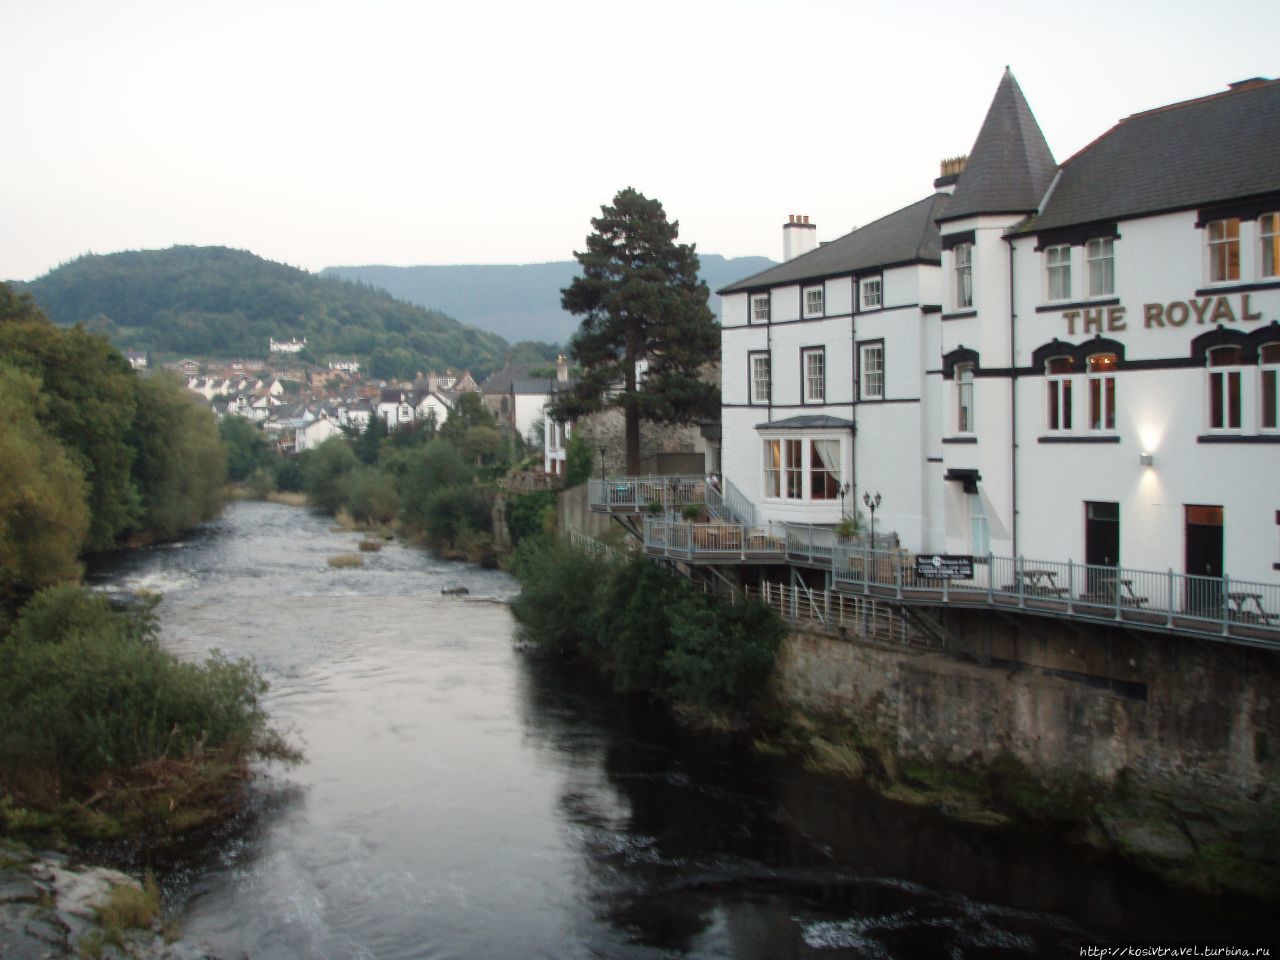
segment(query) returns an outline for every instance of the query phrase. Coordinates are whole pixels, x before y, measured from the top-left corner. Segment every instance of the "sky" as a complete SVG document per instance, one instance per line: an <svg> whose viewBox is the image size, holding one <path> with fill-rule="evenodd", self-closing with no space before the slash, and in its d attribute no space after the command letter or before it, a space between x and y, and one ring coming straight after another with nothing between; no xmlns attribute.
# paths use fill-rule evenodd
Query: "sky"
<svg viewBox="0 0 1280 960"><path fill-rule="evenodd" d="M30 280L80 255L185 244L230 246L313 271L332 265L526 263L571 259L603 204L628 185L657 200L701 253L781 257L781 225L791 213L809 215L821 239L831 239L930 194L940 159L968 152L1007 64L1017 79L1060 163L1128 114L1222 90L1236 79L1279 76L1280 2L1245 0L1215 6L1202 0L1075 0L1071 3L879 0L650 0L646 2L310 0L4 0L0 73L0 279Z"/></svg>

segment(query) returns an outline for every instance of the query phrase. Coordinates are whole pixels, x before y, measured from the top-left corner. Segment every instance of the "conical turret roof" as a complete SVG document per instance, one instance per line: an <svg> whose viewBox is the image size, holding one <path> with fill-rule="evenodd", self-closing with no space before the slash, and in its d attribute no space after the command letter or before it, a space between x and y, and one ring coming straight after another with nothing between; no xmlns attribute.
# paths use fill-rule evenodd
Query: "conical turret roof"
<svg viewBox="0 0 1280 960"><path fill-rule="evenodd" d="M985 214L1030 213L1037 210L1058 169L1048 145L1016 80L1007 66L959 180L945 216L946 220Z"/></svg>

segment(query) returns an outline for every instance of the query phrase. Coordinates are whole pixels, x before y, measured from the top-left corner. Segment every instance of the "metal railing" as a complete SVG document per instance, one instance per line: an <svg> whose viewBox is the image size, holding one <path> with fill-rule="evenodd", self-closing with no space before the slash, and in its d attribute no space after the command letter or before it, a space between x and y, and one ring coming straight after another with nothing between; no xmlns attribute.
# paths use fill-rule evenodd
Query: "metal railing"
<svg viewBox="0 0 1280 960"><path fill-rule="evenodd" d="M709 514L715 519L727 522L732 522L755 526L757 522L755 505L730 482L722 477L706 487L706 502Z"/></svg>
<svg viewBox="0 0 1280 960"><path fill-rule="evenodd" d="M843 588L905 601L985 605L1088 620L1118 622L1144 627L1211 635L1253 644L1280 648L1280 584L1186 575L1173 572L994 556L976 559L972 579L934 579L918 576L914 556L903 550L859 549L840 545L832 561L833 582Z"/></svg>
<svg viewBox="0 0 1280 960"><path fill-rule="evenodd" d="M655 475L643 477L624 477L589 480L588 491L590 505L594 509L618 513L641 513L654 509L655 503L663 513L677 512L680 507L689 504L701 505L706 502L706 481L702 475L662 476Z"/></svg>
<svg viewBox="0 0 1280 960"><path fill-rule="evenodd" d="M835 635L851 634L875 640L913 646L930 646L928 639L919 631L913 630L907 620L891 607L872 598L831 591L816 591L800 586L790 586L765 581L757 586L744 586L742 592L748 598L758 600L771 608L784 620Z"/></svg>
<svg viewBox="0 0 1280 960"><path fill-rule="evenodd" d="M760 559L781 560L784 556L784 544L781 538L773 535L768 527L723 522L689 523L670 518L646 517L644 524L644 544L646 552L675 559L694 561L701 559Z"/></svg>

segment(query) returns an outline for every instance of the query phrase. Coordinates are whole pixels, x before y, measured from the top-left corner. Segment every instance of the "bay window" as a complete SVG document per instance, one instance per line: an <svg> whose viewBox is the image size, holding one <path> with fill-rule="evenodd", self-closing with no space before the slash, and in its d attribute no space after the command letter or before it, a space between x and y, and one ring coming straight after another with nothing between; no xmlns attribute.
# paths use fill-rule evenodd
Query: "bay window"
<svg viewBox="0 0 1280 960"><path fill-rule="evenodd" d="M763 440L763 498L822 503L839 499L842 476L842 459L843 441L837 437L786 437Z"/></svg>
<svg viewBox="0 0 1280 960"><path fill-rule="evenodd" d="M804 471L803 456L803 442L798 439L785 439L783 443L785 456L784 460L785 494L786 499L803 499L804 495L803 475Z"/></svg>
<svg viewBox="0 0 1280 960"><path fill-rule="evenodd" d="M814 500L832 500L838 498L840 481L840 441L835 439L812 439L810 443L810 498Z"/></svg>
<svg viewBox="0 0 1280 960"><path fill-rule="evenodd" d="M764 445L764 476L763 493L766 498L777 498L781 496L782 442L778 440L765 440Z"/></svg>

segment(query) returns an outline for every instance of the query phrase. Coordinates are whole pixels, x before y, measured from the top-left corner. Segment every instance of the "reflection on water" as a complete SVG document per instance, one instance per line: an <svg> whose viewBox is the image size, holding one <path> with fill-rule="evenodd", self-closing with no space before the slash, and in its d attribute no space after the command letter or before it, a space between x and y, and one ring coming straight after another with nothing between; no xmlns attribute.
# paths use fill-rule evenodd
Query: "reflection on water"
<svg viewBox="0 0 1280 960"><path fill-rule="evenodd" d="M242 503L184 544L123 557L97 577L107 589L160 589L163 642L183 656L200 657L211 647L256 659L272 684L267 709L306 748L306 764L264 777L243 816L198 848L163 864L169 898L183 914L187 934L225 957L696 957L779 958L1076 956L1078 942L1100 936L1160 940L1263 936L1262 920L1234 917L1079 848L1034 834L966 826L814 776L788 761L759 757L731 738L689 735L648 704L603 692L598 678L518 652L505 606L516 586L501 573L441 562L395 543L365 557L364 569L332 570L326 557L354 549L356 535L330 532L324 519L278 505ZM442 597L445 586L467 586L470 598Z"/></svg>

